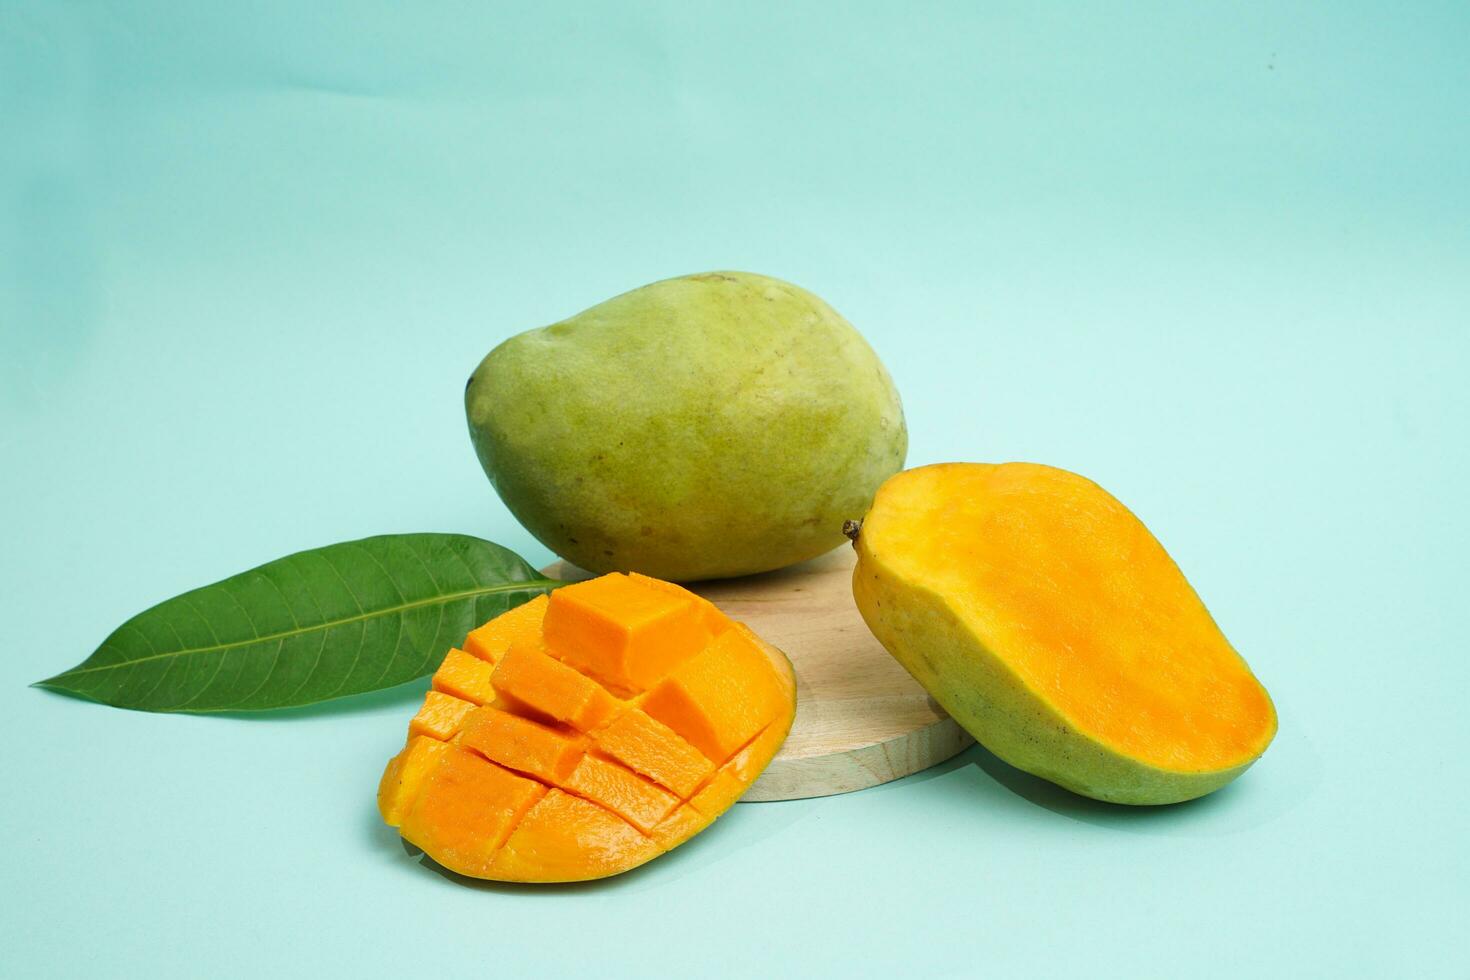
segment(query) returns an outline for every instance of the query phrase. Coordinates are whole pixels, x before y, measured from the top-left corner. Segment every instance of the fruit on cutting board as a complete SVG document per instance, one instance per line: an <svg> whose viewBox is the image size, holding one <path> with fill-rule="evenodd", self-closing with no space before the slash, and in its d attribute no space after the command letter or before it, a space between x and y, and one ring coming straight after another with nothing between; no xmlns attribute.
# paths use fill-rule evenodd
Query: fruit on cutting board
<svg viewBox="0 0 1470 980"><path fill-rule="evenodd" d="M473 631L443 660L401 752L390 761L379 784L378 803L384 820L441 865L463 875L507 881L556 882L599 878L629 870L679 845L713 822L753 783L784 741L795 713L795 678L785 656L707 602L678 586L639 575L614 574L563 587L519 606Z"/></svg>
<svg viewBox="0 0 1470 980"><path fill-rule="evenodd" d="M471 377L464 395L471 437L483 468L509 509L539 540L573 564L593 572L636 570L662 579L689 581L761 572L812 558L840 544L842 520L866 509L880 483L902 467L908 439L897 390L875 353L851 325L817 296L781 280L743 272L714 272L659 281L616 297L558 323L514 336L488 353Z"/></svg>
<svg viewBox="0 0 1470 980"><path fill-rule="evenodd" d="M855 534L854 594L864 619L881 642L962 726L1004 761L1083 795L1120 804L1165 804L1203 796L1233 780L1262 754L1276 733L1276 712L1266 691L1225 637L1171 557L1137 517L1096 483L1064 470L1030 463L966 464L929 465L899 474L885 483Z"/></svg>

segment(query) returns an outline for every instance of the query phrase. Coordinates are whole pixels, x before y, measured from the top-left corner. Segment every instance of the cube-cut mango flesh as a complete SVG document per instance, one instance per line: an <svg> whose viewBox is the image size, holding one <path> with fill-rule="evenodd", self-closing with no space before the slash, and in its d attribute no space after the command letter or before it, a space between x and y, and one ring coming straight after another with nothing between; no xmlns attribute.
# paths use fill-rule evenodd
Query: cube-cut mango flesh
<svg viewBox="0 0 1470 980"><path fill-rule="evenodd" d="M494 701L495 693L490 679L493 672L493 665L474 657L459 649L451 649L432 678L431 685L434 690L477 705Z"/></svg>
<svg viewBox="0 0 1470 980"><path fill-rule="evenodd" d="M487 877L510 881L541 882L584 880L618 874L663 853L657 842L605 808L580 797L552 788L528 814L496 854Z"/></svg>
<svg viewBox="0 0 1470 980"><path fill-rule="evenodd" d="M492 859L528 810L547 792L541 782L517 775L465 749L450 745L436 768L426 776L419 793L403 817L400 829L403 837L434 857L443 866L464 875L483 876L489 872Z"/></svg>
<svg viewBox="0 0 1470 980"><path fill-rule="evenodd" d="M650 716L680 733L716 765L723 763L781 713L786 699L777 676L762 668L767 659L759 640L742 625L721 634L702 652L680 665L642 698L641 708Z"/></svg>
<svg viewBox="0 0 1470 980"><path fill-rule="evenodd" d="M659 588L652 588L625 575L613 574L559 589L551 594L543 631L548 648L559 659L614 689L635 694L654 684L680 662L699 652L712 637L703 608L689 592L682 595Z"/></svg>
<svg viewBox="0 0 1470 980"><path fill-rule="evenodd" d="M671 728L655 720L636 707L628 707L607 726L592 733L593 740L598 749L681 796L687 798L714 773L715 767L702 753Z"/></svg>
<svg viewBox="0 0 1470 980"><path fill-rule="evenodd" d="M466 716L477 707L474 703L431 689L426 695L425 700L419 711L410 722L409 738L424 734L440 741L448 741L457 734Z"/></svg>
<svg viewBox="0 0 1470 980"><path fill-rule="evenodd" d="M449 650L411 727L409 743L386 767L377 797L383 818L435 861L459 874L507 881L548 882L592 879L627 871L688 840L725 811L760 775L788 733L795 711L795 680L787 658L707 601L673 584L634 575L613 574L562 588L516 608L469 633L462 649Z"/></svg>
<svg viewBox="0 0 1470 980"><path fill-rule="evenodd" d="M499 659L490 680L496 692L552 719L585 731L605 725L618 711L618 702L605 689L573 668L557 661L537 647L515 644Z"/></svg>
<svg viewBox="0 0 1470 980"><path fill-rule="evenodd" d="M585 739L576 733L565 732L495 707L488 706L475 709L467 718L458 739L462 745L503 766L525 773L550 784L558 785L570 775L584 752Z"/></svg>
<svg viewBox="0 0 1470 980"><path fill-rule="evenodd" d="M431 737L413 736L409 741L404 750L389 763L380 782L378 801L384 818L391 826L400 824L405 810L418 796L427 775L438 767L444 754L452 747L446 743Z"/></svg>
<svg viewBox="0 0 1470 980"><path fill-rule="evenodd" d="M733 622L709 600L695 594L674 583L645 576L635 572L630 572L627 577L637 585L669 594L688 597L694 600L702 625L713 636L718 635L731 626Z"/></svg>
<svg viewBox="0 0 1470 980"><path fill-rule="evenodd" d="M679 799L616 762L585 754L565 784L568 790L610 809L647 834L680 803Z"/></svg>
<svg viewBox="0 0 1470 980"><path fill-rule="evenodd" d="M463 647L465 651L482 660L497 663L513 643L521 642L539 646L541 641L542 625L548 602L546 595L539 595L533 599L512 609L468 634Z"/></svg>

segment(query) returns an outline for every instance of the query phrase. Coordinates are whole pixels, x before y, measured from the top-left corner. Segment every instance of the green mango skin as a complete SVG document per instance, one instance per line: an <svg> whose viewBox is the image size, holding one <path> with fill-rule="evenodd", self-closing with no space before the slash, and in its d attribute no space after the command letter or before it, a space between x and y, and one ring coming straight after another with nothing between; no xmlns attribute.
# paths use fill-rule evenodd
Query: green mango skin
<svg viewBox="0 0 1470 980"><path fill-rule="evenodd" d="M903 467L908 439L898 392L874 352L853 327L821 299L787 282L745 272L713 272L664 280L622 294L561 322L514 336L489 352L471 377L464 396L470 433L482 466L507 507L540 541L566 560L591 572L634 571L675 582L730 577L776 569L820 555L842 542L843 519L866 510L879 484Z"/></svg>

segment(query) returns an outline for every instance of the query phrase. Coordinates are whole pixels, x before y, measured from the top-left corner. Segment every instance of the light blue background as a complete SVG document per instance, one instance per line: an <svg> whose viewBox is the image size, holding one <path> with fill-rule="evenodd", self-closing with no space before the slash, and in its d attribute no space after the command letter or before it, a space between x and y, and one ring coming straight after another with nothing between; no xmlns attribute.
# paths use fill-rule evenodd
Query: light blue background
<svg viewBox="0 0 1470 980"><path fill-rule="evenodd" d="M4 874L0 942L8 976L879 976L1467 976L1467 820L1467 372L1470 349L1470 8L1463 4L682 4L548 8L488 3L0 3L0 442ZM551 556L514 523L481 476L463 429L461 387L476 361L500 339L659 277L714 268L761 270L819 291L870 338L901 387L912 435L911 461L1031 459L1086 472L1134 507L1172 551L1277 699L1283 726L1271 752L1238 784L1198 804L1144 812L1072 798L971 750L954 765L872 791L818 801L742 806L686 848L618 881L538 890L458 886L411 860L375 816L371 794L422 686L352 703L257 718L151 716L99 707L25 686L84 658L115 624L157 600L299 548L386 531L455 530L492 538L541 563Z"/></svg>

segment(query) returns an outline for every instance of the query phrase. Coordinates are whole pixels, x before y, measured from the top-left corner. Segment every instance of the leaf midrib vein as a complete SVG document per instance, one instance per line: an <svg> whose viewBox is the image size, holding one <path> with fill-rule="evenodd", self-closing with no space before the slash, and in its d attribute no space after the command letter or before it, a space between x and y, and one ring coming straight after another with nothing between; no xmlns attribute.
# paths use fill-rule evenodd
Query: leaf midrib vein
<svg viewBox="0 0 1470 980"><path fill-rule="evenodd" d="M445 604L456 600L498 593L520 591L559 584L557 579L528 579L509 583L502 583L482 588L441 595L360 613L356 615L299 628L227 643L160 653L116 663L73 668L58 677L67 677L127 667L150 661L203 653L213 653L332 629L337 627L436 604Z"/></svg>

